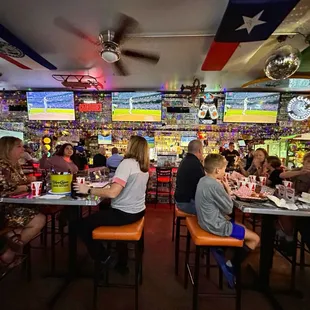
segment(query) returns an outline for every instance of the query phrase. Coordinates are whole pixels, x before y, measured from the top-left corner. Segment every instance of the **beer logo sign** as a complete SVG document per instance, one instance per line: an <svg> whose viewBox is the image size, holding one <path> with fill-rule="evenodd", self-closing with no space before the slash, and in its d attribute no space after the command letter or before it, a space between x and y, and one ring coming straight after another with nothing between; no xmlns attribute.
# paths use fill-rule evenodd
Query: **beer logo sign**
<svg viewBox="0 0 310 310"><path fill-rule="evenodd" d="M287 109L288 114L293 120L300 121L307 120L310 116L310 100L302 96L298 96L290 100L288 104Z"/></svg>

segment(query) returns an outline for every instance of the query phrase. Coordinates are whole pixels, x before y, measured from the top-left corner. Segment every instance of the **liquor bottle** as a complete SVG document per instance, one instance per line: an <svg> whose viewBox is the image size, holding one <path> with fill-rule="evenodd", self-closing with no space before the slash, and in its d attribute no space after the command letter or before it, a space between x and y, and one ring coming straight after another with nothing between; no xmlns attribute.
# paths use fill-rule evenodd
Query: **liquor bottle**
<svg viewBox="0 0 310 310"><path fill-rule="evenodd" d="M71 196L72 198L76 198L78 195L74 188L74 184L78 181L76 179L77 175L75 174L73 174L71 185ZM69 169L69 173L71 174L71 172Z"/></svg>
<svg viewBox="0 0 310 310"><path fill-rule="evenodd" d="M47 172L48 171L44 170L42 172L42 193L46 193L47 191Z"/></svg>

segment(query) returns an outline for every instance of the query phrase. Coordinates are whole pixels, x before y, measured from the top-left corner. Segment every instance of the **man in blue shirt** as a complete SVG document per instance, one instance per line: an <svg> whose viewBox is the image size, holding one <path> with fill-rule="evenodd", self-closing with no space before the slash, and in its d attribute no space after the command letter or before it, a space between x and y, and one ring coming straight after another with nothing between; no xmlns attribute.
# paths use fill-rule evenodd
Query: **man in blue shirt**
<svg viewBox="0 0 310 310"><path fill-rule="evenodd" d="M110 172L114 174L114 173L116 169L119 165L122 160L123 160L123 156L119 155L118 153L118 149L115 147L113 147L112 150L112 156L110 156L107 160L107 166L110 170Z"/></svg>

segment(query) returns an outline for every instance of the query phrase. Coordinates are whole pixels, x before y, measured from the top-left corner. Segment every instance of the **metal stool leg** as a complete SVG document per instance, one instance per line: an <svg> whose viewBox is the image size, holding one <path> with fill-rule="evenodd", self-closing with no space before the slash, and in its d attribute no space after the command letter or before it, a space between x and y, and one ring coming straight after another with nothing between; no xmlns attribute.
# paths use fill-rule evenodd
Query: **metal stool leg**
<svg viewBox="0 0 310 310"><path fill-rule="evenodd" d="M182 218L178 217L176 219L176 228L175 251L175 275L178 275L179 263L179 255L180 237L180 233L181 219Z"/></svg>
<svg viewBox="0 0 310 310"><path fill-rule="evenodd" d="M138 300L139 284L139 279L140 263L141 257L140 259L141 254L140 253L139 246L138 242L135 242L135 310L138 310L138 304L139 298Z"/></svg>
<svg viewBox="0 0 310 310"><path fill-rule="evenodd" d="M192 302L193 304L193 310L197 310L198 308L198 296L199 278L200 260L200 246L196 246L195 261L194 279L193 280L194 284L193 285L193 298Z"/></svg>
<svg viewBox="0 0 310 310"><path fill-rule="evenodd" d="M185 260L184 277L184 288L187 289L188 285L188 268L190 252L190 241L191 237L189 231L187 232L186 245L186 251Z"/></svg>
<svg viewBox="0 0 310 310"><path fill-rule="evenodd" d="M241 268L240 259L236 259L237 262L234 267L235 268L236 284L235 289L236 287L236 302L235 309L237 310L241 310L241 294L242 290L241 283ZM237 254L238 256L241 250L241 249L238 248L237 250Z"/></svg>
<svg viewBox="0 0 310 310"><path fill-rule="evenodd" d="M98 288L99 283L100 269L100 260L96 258L94 262L94 270L93 285L94 283L93 292L93 309L95 309L97 308L97 304Z"/></svg>
<svg viewBox="0 0 310 310"><path fill-rule="evenodd" d="M175 206L173 212L172 227L172 243L174 241L175 229L175 219L176 221L175 216Z"/></svg>
<svg viewBox="0 0 310 310"><path fill-rule="evenodd" d="M305 244L304 239L305 238L301 237L300 248L300 269L303 270L304 270L305 266Z"/></svg>

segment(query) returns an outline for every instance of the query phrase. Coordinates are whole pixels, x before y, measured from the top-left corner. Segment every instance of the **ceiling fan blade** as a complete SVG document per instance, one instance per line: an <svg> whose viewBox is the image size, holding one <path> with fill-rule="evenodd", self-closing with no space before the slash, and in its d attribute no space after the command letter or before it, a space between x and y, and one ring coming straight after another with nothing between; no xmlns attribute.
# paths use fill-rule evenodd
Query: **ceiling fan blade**
<svg viewBox="0 0 310 310"><path fill-rule="evenodd" d="M85 40L94 45L97 46L99 45L99 42L88 35L76 27L68 21L62 17L56 17L54 20L54 24L61 29L80 38Z"/></svg>
<svg viewBox="0 0 310 310"><path fill-rule="evenodd" d="M116 61L118 62L113 63L113 64L118 72L120 76L121 75L124 76L128 76L129 74L125 67L123 61L121 60Z"/></svg>
<svg viewBox="0 0 310 310"><path fill-rule="evenodd" d="M134 19L124 14L120 14L119 22L119 26L117 30L115 32L113 40L116 44L120 44L124 37L129 31L138 26L138 22Z"/></svg>
<svg viewBox="0 0 310 310"><path fill-rule="evenodd" d="M135 58L156 64L159 61L160 57L158 54L155 54L146 52L142 52L134 50L133 50L126 49L121 51L122 54L129 57Z"/></svg>

